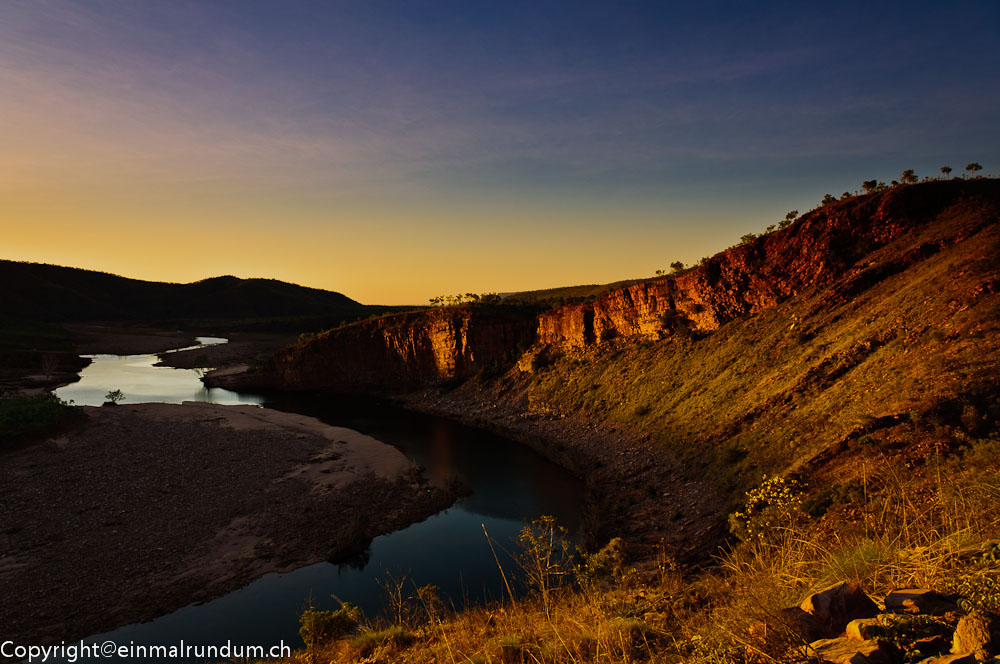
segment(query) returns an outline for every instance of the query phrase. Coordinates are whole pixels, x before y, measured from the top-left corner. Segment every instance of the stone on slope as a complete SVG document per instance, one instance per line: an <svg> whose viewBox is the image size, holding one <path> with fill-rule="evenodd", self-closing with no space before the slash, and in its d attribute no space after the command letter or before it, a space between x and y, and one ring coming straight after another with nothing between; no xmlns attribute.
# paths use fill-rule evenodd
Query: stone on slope
<svg viewBox="0 0 1000 664"><path fill-rule="evenodd" d="M878 608L855 581L843 581L811 595L802 602L799 608L815 617L831 636L841 634L849 622L856 619L875 617L879 612Z"/></svg>
<svg viewBox="0 0 1000 664"><path fill-rule="evenodd" d="M958 608L955 602L944 596L932 590L926 589L895 589L885 597L885 608L886 612L932 615L942 615Z"/></svg>
<svg viewBox="0 0 1000 664"><path fill-rule="evenodd" d="M953 639L952 652L957 654L972 653L978 661L985 661L989 659L995 654L996 646L991 632L996 630L996 626L989 616L980 611L974 611L968 615L961 618L955 630Z"/></svg>
<svg viewBox="0 0 1000 664"><path fill-rule="evenodd" d="M848 638L821 639L810 644L809 650L811 655L817 660L831 664L892 664L892 654L890 648L881 642L874 640L861 641Z"/></svg>

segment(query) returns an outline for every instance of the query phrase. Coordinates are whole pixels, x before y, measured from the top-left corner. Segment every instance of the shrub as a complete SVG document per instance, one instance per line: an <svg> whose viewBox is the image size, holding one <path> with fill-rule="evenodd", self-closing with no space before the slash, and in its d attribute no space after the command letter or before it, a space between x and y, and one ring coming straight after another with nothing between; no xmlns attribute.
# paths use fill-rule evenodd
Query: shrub
<svg viewBox="0 0 1000 664"><path fill-rule="evenodd" d="M584 585L591 585L600 581L614 579L622 574L626 557L626 549L623 540L617 536L607 543L603 548L592 554L581 554L582 561L575 569L577 581Z"/></svg>
<svg viewBox="0 0 1000 664"><path fill-rule="evenodd" d="M49 394L33 397L17 397L0 400L0 443L11 442L42 433L60 422L72 412L71 407L54 395Z"/></svg>
<svg viewBox="0 0 1000 664"><path fill-rule="evenodd" d="M300 618L300 627L299 634L306 646L311 647L318 645L343 637L356 629L361 618L360 608L350 603L343 603L340 609L333 611L321 611L310 608L303 612Z"/></svg>
<svg viewBox="0 0 1000 664"><path fill-rule="evenodd" d="M731 532L743 541L754 539L763 540L773 539L777 532L785 530L797 521L801 514L803 488L797 480L778 477L769 478L765 475L760 486L745 493L747 498L744 509L730 514L729 523Z"/></svg>
<svg viewBox="0 0 1000 664"><path fill-rule="evenodd" d="M518 557L518 563L523 572L523 579L528 586L539 593L547 614L550 608L550 596L553 590L561 585L573 570L573 556L565 527L558 525L554 516L543 515L521 529L518 539L521 551Z"/></svg>

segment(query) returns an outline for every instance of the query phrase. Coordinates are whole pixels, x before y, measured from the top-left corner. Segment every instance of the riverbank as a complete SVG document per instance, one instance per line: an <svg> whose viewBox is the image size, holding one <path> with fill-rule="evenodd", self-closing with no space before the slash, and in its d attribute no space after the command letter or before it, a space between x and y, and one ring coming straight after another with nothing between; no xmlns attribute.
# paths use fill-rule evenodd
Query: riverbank
<svg viewBox="0 0 1000 664"><path fill-rule="evenodd" d="M188 604L221 596L264 574L287 571L327 559L342 559L362 549L373 536L400 528L445 508L456 497L452 487L428 486L417 466L394 448L352 430L329 426L311 418L254 407L185 403L181 405L153 404L80 409L84 416L77 427L53 439L6 454L0 467L0 541L4 553L0 560L0 624L5 625L5 637L21 643L49 643L70 640L162 615Z"/></svg>
<svg viewBox="0 0 1000 664"><path fill-rule="evenodd" d="M197 344L194 334L188 332L163 330L149 327L94 323L67 324L60 326L47 326L39 324L25 324L30 333L23 333L19 339L9 334L0 336L0 394L18 397L32 397L48 393L79 380L79 373L92 362L82 355L108 354L121 355L160 353L169 349ZM39 325L44 332L36 332Z"/></svg>
<svg viewBox="0 0 1000 664"><path fill-rule="evenodd" d="M520 441L586 480L588 489L583 521L588 546L592 549L604 545L611 537L621 537L627 544L630 557L640 565L650 563L666 555L688 562L702 562L707 554L714 553L726 534L722 513L724 499L714 482L692 476L669 451L645 434L603 421L534 410L525 395L527 383L507 378L500 386L470 381L451 391L428 391L396 397L397 402L410 409L453 419Z"/></svg>
<svg viewBox="0 0 1000 664"><path fill-rule="evenodd" d="M430 388L417 392L392 395L392 399L404 408L451 419L519 441L582 478L587 485L583 530L588 548L599 547L615 536L626 541L631 557L639 566L651 564L664 555L698 565L715 553L728 534L725 518L725 497L716 483L692 473L667 449L646 434L608 421L537 409L528 397L530 378L509 375L494 383L472 379L453 389ZM265 373L251 372L245 364L210 371L202 380L206 385L234 390L274 389L273 378Z"/></svg>

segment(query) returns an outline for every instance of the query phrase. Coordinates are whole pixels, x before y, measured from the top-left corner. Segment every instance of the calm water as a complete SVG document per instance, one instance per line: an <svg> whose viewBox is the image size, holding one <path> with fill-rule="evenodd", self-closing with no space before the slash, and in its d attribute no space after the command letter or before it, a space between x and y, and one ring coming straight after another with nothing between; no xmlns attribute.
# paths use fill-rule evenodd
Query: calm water
<svg viewBox="0 0 1000 664"><path fill-rule="evenodd" d="M516 535L526 520L549 513L576 534L583 491L582 482L526 447L490 433L441 418L414 413L374 400L352 399L321 394L273 395L264 405L317 417L331 424L352 428L394 445L425 468L430 477L461 476L473 489L472 495L424 521L375 539L365 554L344 564L320 563L290 573L267 575L228 595L200 605L192 605L147 623L131 625L86 640L101 642L110 639L120 644L171 644L182 640L189 644L253 644L271 646L282 641L299 648L298 616L311 599L316 608L338 608L337 598L359 604L369 617L381 611L385 600L379 581L389 572L397 576L405 574L416 585L436 584L456 604L500 597L506 591L483 531L486 526L508 575L515 573L514 564L501 548L513 551ZM133 384L151 381L151 391L165 393L170 401L188 400L189 388L174 396L157 380L164 372L140 376L140 366L158 370L147 363L121 358L113 363L130 376ZM102 395L116 386L128 394L122 373L111 371L110 364L99 371L112 382L89 385Z"/></svg>
<svg viewBox="0 0 1000 664"><path fill-rule="evenodd" d="M86 355L93 361L82 370L79 381L57 389L55 394L60 398L78 405L101 406L106 400L105 395L112 390L121 390L125 396L124 403L142 403L146 402L179 403L186 401L198 401L230 405L247 404L260 404L263 400L258 396L241 394L220 388L206 388L194 370L153 366L160 360L155 354L122 356L120 355ZM223 337L197 337L200 345L177 350L186 350L227 342Z"/></svg>

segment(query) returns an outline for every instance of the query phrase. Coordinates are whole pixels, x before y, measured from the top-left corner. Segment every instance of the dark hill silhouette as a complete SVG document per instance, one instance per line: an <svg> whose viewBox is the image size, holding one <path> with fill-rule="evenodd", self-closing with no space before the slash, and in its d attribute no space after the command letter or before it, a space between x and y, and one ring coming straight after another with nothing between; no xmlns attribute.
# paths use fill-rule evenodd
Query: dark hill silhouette
<svg viewBox="0 0 1000 664"><path fill-rule="evenodd" d="M110 320L133 321L151 321L193 319L238 319L325 315L366 311L365 306L339 293L300 286L272 279L242 279L231 276L222 276L185 284L143 281L101 272L53 265L0 260L0 299L5 317L57 321Z"/></svg>

